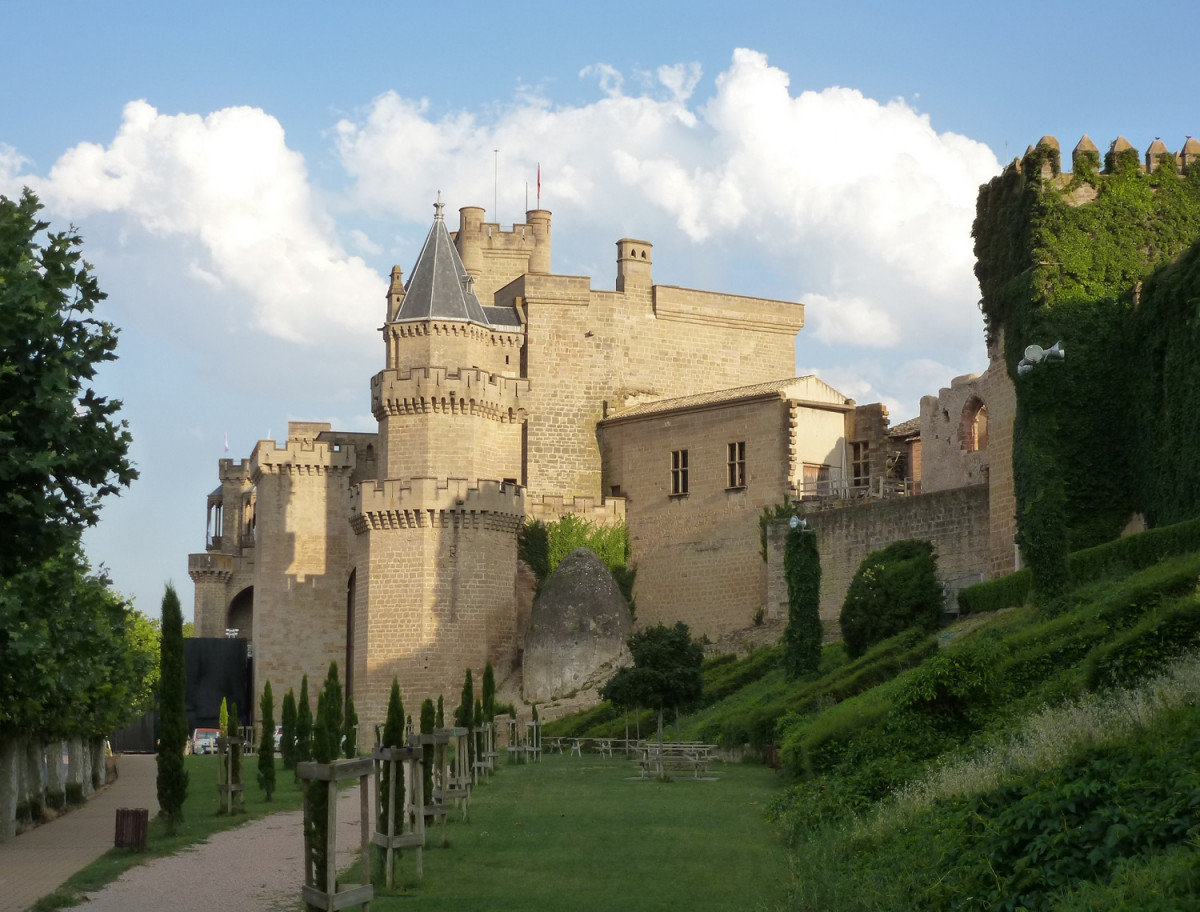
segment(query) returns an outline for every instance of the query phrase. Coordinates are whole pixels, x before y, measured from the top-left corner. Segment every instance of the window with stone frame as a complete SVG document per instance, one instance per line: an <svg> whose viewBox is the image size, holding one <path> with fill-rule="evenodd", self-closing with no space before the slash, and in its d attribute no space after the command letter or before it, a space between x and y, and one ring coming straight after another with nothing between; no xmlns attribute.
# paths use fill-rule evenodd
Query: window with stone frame
<svg viewBox="0 0 1200 912"><path fill-rule="evenodd" d="M689 489L688 478L688 449L672 450L671 457L671 488L670 492L672 496L686 495Z"/></svg>
<svg viewBox="0 0 1200 912"><path fill-rule="evenodd" d="M729 442L727 449L727 489L745 488L746 484L746 446L745 441Z"/></svg>

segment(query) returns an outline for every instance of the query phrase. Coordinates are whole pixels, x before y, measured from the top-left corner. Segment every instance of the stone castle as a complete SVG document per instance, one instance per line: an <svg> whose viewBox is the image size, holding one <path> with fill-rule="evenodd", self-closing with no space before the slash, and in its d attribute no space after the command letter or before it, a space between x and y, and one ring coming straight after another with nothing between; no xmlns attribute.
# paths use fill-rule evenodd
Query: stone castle
<svg viewBox="0 0 1200 912"><path fill-rule="evenodd" d="M407 281L393 268L383 329L383 367L369 382L377 433L342 433L325 424L291 422L286 442L260 441L246 460L220 460L220 486L209 497L207 550L189 557L197 636L243 635L252 643L256 694L267 679L279 693L338 660L364 723L381 720L392 678L398 677L407 700L456 693L465 667L479 673L490 659L502 676L517 665L531 601L517 558L517 529L528 519L552 520L571 511L593 522L627 521L639 574L636 595L640 622L686 620L699 635L748 626L765 605L765 566L759 556L757 514L806 482L836 485L861 482L884 466L886 425L814 377L794 378L794 338L803 325L802 304L653 284L651 243L627 238L617 241L615 290L593 290L590 279L551 272L551 213L535 209L509 230L486 220L482 208L461 208L457 232L448 230L439 199L430 233Z"/></svg>

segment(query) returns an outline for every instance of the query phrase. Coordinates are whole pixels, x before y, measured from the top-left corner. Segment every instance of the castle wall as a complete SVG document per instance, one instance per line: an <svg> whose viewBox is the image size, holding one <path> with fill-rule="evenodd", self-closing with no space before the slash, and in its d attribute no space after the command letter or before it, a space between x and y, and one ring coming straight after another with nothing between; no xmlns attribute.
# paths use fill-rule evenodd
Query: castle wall
<svg viewBox="0 0 1200 912"><path fill-rule="evenodd" d="M531 378L528 439L529 490L533 494L594 494L600 486L600 458L595 436L595 423L604 417L605 407L618 408L640 401L675 397L778 379L794 374L794 338L803 323L803 305L643 284L637 274L624 275L624 292L592 292L587 279L558 276L523 276L502 290L497 300L520 300L527 314L527 376Z"/></svg>
<svg viewBox="0 0 1200 912"><path fill-rule="evenodd" d="M387 351L386 368L402 372L438 367L456 370L461 367L469 367L504 376L517 377L520 369L521 334L497 332L475 324L453 321L390 323L383 329Z"/></svg>
<svg viewBox="0 0 1200 912"><path fill-rule="evenodd" d="M948 580L987 572L989 561L989 487L985 484L917 496L870 500L833 509L809 511L803 517L816 534L822 569L820 612L823 621L837 622L851 579L861 563L870 553L898 540L919 539L932 541L937 555L938 577ZM787 590L783 567L783 554L788 527L786 519L773 522L768 530L767 617L787 617Z"/></svg>
<svg viewBox="0 0 1200 912"><path fill-rule="evenodd" d="M344 665L346 640L346 600L350 566L349 483L355 459L353 446L336 450L310 436L296 437L292 425L286 445L279 449L270 441L260 442L252 458L252 475L256 489L255 574L253 596L253 637L256 702L265 681L270 679L274 691L281 695L293 687L298 694L303 673L310 675L310 693L315 701L316 687L332 660Z"/></svg>
<svg viewBox="0 0 1200 912"><path fill-rule="evenodd" d="M639 625L685 621L695 636L718 634L750 625L763 606L766 567L759 552L758 515L762 508L778 502L787 490L791 438L788 401L775 398L730 406L607 424L601 430L606 490L618 486L625 499L627 522L637 573L634 594ZM745 486L729 488L728 443L745 442ZM672 495L672 450L688 451L688 494Z"/></svg>
<svg viewBox="0 0 1200 912"><path fill-rule="evenodd" d="M989 346L989 366L987 372L989 423L989 522L989 578L997 577L1018 570L1015 541L1017 531L1013 463L1013 432L1017 403L1015 386L1008 375L1002 354L1004 350L1003 331L999 331Z"/></svg>
<svg viewBox="0 0 1200 912"><path fill-rule="evenodd" d="M393 676L399 681L406 709L415 714L421 700L444 695L448 711L455 706L466 667L479 679L488 660L501 671L512 667L516 653L516 532L524 512L520 488L487 482L472 486L461 480L414 479L409 485L392 482L362 487L355 500L359 576L356 588L354 654L355 702L365 733L384 718Z"/></svg>
<svg viewBox="0 0 1200 912"><path fill-rule="evenodd" d="M372 409L381 423L381 473L383 478L443 477L522 479L522 426L529 382L504 378L478 370L431 367L402 372L385 370L372 379Z"/></svg>

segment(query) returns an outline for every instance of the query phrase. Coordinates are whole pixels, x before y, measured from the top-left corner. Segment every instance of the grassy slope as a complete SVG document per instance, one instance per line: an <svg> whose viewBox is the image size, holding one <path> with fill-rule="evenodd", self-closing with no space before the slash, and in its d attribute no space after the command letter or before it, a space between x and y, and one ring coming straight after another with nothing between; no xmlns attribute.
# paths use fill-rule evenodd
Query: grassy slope
<svg viewBox="0 0 1200 912"><path fill-rule="evenodd" d="M900 637L850 664L835 646L827 650L821 675L788 683L768 650L746 662L710 661L706 674L713 683L745 677L746 684L683 720L683 736L737 743L763 741L764 717L779 721L785 760L796 783L773 809L793 850L793 869L802 873L790 906L799 909L1142 908L1190 908L1200 869L1200 782L1194 772L1200 736L1200 671L1186 670L1167 684L1146 684L1182 655L1200 649L1200 554L1186 554L1118 578L1092 580L1051 604L1007 611L965 635L942 637L944 648L934 651L932 638ZM1158 700L1160 690L1184 698L1182 707ZM584 734L587 720L562 721ZM1154 894L1140 887L1154 879Z"/></svg>

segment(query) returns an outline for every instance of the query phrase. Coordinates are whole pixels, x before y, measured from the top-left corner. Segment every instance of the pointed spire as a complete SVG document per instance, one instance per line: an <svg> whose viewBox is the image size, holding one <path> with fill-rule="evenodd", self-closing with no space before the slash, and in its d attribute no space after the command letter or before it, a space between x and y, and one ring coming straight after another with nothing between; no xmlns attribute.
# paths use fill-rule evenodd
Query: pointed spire
<svg viewBox="0 0 1200 912"><path fill-rule="evenodd" d="M391 313L391 322L424 321L448 321L473 323L490 328L491 324L475 292L473 279L465 268L446 226L443 213L444 206L440 191L434 205L435 213L432 227L410 275L398 307ZM393 302L398 297L393 292Z"/></svg>

